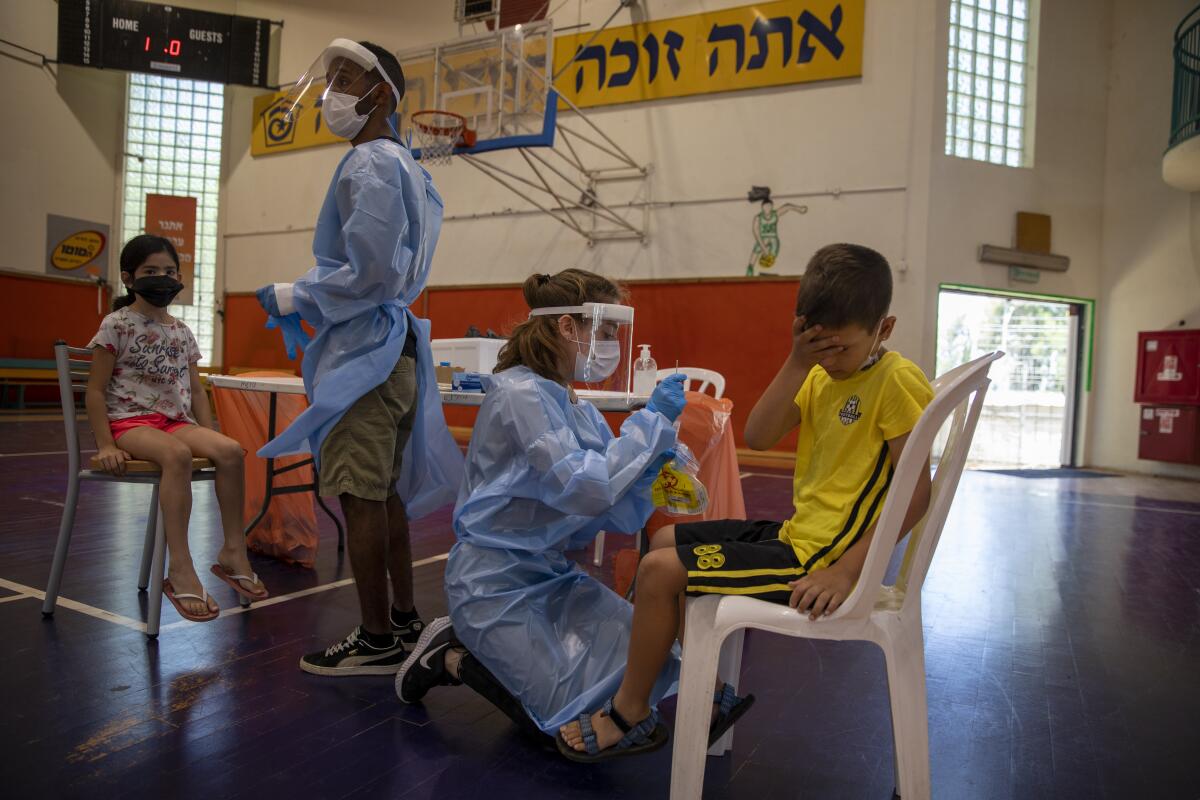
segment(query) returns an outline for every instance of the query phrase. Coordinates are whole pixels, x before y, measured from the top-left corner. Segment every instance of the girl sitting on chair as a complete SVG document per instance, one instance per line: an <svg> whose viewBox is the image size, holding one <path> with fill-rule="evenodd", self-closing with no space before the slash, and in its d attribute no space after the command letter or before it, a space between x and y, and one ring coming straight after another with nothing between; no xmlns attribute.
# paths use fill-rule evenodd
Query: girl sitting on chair
<svg viewBox="0 0 1200 800"><path fill-rule="evenodd" d="M143 234L127 242L120 255L121 276L128 293L116 299L89 346L93 353L86 397L88 418L98 446L97 460L106 471L119 475L126 472L126 462L135 459L154 463L161 472L159 496L169 565L162 592L185 619L202 622L217 618L220 608L207 594L193 566L188 544L193 457L208 458L216 467L216 491L226 541L210 570L239 594L252 601L265 599L269 594L250 566L243 535L243 449L236 441L213 430L213 416L196 367L201 356L193 334L183 322L167 314L167 307L182 289L177 251L167 238Z"/></svg>

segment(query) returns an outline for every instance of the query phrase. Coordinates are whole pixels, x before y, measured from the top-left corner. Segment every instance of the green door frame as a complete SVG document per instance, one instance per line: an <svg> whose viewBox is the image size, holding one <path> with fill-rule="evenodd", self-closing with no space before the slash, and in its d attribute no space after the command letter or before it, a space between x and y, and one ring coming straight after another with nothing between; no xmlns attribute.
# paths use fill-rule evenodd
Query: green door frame
<svg viewBox="0 0 1200 800"><path fill-rule="evenodd" d="M1085 377L1083 391L1092 392L1092 372L1095 331L1095 299L978 286L965 284L943 283L939 285L939 298L943 291L1003 298L1050 302L1072 306L1081 309L1086 318L1083 322L1083 329L1086 333L1086 343L1077 355L1086 363L1076 365ZM1069 447L1068 466L1076 466L1079 453L1080 418L1079 413L1082 397L1077 384L1075 392L1076 396L1068 399L1074 409L1070 415L1070 430L1064 431ZM940 299L935 316L935 331L940 330Z"/></svg>
<svg viewBox="0 0 1200 800"><path fill-rule="evenodd" d="M1082 306L1085 313L1086 345L1083 349L1085 382L1085 391L1091 393L1093 384L1093 356L1095 333L1095 299L1032 292L953 283L942 283L938 285L939 294L944 291L993 296L1007 298L1054 302ZM939 330L938 309L935 313L935 332Z"/></svg>

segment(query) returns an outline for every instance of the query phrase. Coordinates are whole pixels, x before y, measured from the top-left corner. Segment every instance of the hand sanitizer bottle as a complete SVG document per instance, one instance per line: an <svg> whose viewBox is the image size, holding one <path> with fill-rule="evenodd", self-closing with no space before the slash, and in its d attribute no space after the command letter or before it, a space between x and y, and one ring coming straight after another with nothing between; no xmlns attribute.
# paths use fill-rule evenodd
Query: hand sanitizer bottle
<svg viewBox="0 0 1200 800"><path fill-rule="evenodd" d="M657 365L650 353L650 344L639 345L641 353L633 368L633 395L646 398L652 394L657 382Z"/></svg>

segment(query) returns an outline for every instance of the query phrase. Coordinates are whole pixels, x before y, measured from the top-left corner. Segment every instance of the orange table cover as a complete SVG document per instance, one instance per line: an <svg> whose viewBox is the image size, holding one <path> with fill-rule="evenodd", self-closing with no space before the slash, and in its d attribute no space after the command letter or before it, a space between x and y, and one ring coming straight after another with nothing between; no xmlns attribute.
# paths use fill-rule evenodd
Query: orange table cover
<svg viewBox="0 0 1200 800"><path fill-rule="evenodd" d="M266 443L270 393L212 387L222 433L238 441L245 450L245 491L244 510L246 525L259 513L265 493L266 460L257 456L257 451ZM246 545L252 551L310 568L314 565L318 540L313 493L274 495L265 516L249 534ZM306 396L280 393L277 397L276 432L286 429L307 406ZM313 483L313 468L309 465L275 476L275 488ZM307 453L275 459L275 467L279 469L308 458ZM287 374L276 371L243 372L239 377L260 377Z"/></svg>

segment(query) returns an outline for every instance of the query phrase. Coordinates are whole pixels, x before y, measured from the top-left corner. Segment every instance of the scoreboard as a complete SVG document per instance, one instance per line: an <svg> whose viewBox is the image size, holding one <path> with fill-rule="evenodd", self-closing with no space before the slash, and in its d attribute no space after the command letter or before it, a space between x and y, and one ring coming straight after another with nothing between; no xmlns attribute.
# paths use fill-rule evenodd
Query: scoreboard
<svg viewBox="0 0 1200 800"><path fill-rule="evenodd" d="M228 84L269 87L268 74L271 21L266 20L128 0L59 0L58 61L66 64L146 73Z"/></svg>

